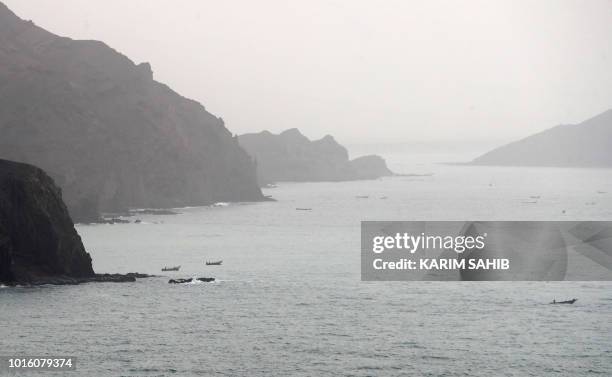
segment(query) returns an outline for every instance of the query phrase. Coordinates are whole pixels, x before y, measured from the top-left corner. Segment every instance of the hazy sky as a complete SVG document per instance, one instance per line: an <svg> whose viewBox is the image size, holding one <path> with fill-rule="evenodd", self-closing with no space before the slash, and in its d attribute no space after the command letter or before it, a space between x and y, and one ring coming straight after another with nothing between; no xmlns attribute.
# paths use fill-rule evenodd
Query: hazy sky
<svg viewBox="0 0 612 377"><path fill-rule="evenodd" d="M223 117L229 130L238 133L299 127L310 138L333 133L341 142L401 142L457 139L512 140L560 123L576 123L612 107L612 0L466 1L401 1L243 0L3 0L19 16L60 35L81 39L100 39L137 62L151 62L155 78L184 95L200 101L210 112Z"/></svg>

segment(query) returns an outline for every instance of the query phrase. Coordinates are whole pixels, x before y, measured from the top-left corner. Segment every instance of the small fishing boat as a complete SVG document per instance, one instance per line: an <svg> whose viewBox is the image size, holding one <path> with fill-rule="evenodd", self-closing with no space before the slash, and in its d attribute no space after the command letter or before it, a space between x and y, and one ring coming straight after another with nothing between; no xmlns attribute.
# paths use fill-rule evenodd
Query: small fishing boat
<svg viewBox="0 0 612 377"><path fill-rule="evenodd" d="M208 266L215 265L220 265L222 264L222 260L218 260L220 261L206 261L206 265Z"/></svg>
<svg viewBox="0 0 612 377"><path fill-rule="evenodd" d="M171 267L165 266L163 269L162 267L162 271L179 271L181 266L179 265L180 266L175 266Z"/></svg>
<svg viewBox="0 0 612 377"><path fill-rule="evenodd" d="M554 300L549 304L573 304L578 300L575 298L571 300L562 301L558 301Z"/></svg>

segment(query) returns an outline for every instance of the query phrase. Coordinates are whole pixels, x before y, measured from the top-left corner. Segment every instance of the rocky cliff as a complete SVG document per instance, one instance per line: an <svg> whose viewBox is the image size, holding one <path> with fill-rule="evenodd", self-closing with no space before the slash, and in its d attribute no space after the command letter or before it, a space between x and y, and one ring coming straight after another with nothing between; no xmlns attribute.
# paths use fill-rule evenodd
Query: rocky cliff
<svg viewBox="0 0 612 377"><path fill-rule="evenodd" d="M498 148L475 159L472 163L478 165L534 166L565 167L612 167L612 110L607 111L577 125L561 125Z"/></svg>
<svg viewBox="0 0 612 377"><path fill-rule="evenodd" d="M53 180L40 169L33 166L4 160L0 160L0 283L7 284L37 282L59 277L82 279L95 277L90 256L85 250L80 238L75 229L66 207L62 201L60 189L54 184Z"/></svg>
<svg viewBox="0 0 612 377"><path fill-rule="evenodd" d="M356 180L357 179L375 179L384 176L389 176L393 174L386 165L386 161L381 157L377 155L368 155L366 156L362 156L349 161L351 172L352 170Z"/></svg>
<svg viewBox="0 0 612 377"><path fill-rule="evenodd" d="M96 217L98 211L122 210L128 207L169 207L207 204L218 201L250 201L262 199L253 163L219 118L206 111L202 105L179 95L165 85L155 81L149 63L135 64L126 57L99 41L70 39L57 36L19 18L0 2L0 157L34 164L48 172L63 190L65 201L77 221Z"/></svg>
<svg viewBox="0 0 612 377"><path fill-rule="evenodd" d="M263 184L280 181L336 181L379 178L377 177L392 175L384 160L377 156L366 156L351 160L345 147L337 143L333 137L328 135L319 140L311 141L296 129L290 129L276 135L266 131L254 134L247 134L239 136L239 142L252 157L256 163L258 179Z"/></svg>

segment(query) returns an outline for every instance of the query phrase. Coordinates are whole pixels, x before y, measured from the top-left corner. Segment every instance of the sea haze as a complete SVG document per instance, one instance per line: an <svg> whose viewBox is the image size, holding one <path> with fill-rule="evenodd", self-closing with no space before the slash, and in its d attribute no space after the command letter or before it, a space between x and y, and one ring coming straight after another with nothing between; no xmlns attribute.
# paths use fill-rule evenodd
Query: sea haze
<svg viewBox="0 0 612 377"><path fill-rule="evenodd" d="M98 272L141 272L159 274L164 265L182 265L181 270L135 283L0 289L2 318L0 345L16 354L61 354L78 356L79 375L251 375L343 375L428 374L447 376L492 376L502 371L509 376L560 374L576 376L612 375L612 322L608 321L612 305L611 282L424 282L368 283L360 281L360 220L612 220L612 179L607 169L517 168L415 164L412 157L389 159L391 169L401 173L434 173L430 176L399 176L370 181L330 183L283 183L265 192L279 201L181 209L178 216L140 216L142 224L108 225L81 225L77 228ZM167 285L168 277L216 277L218 282L180 285ZM548 301L579 297L573 306L548 305ZM206 267L204 261L222 259L223 266ZM296 211L299 206L312 211Z"/></svg>

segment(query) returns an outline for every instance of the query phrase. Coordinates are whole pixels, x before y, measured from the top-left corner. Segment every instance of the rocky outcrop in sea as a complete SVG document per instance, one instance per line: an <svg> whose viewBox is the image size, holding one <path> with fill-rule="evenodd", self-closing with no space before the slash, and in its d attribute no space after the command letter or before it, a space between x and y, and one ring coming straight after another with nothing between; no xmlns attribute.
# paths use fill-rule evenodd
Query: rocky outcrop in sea
<svg viewBox="0 0 612 377"><path fill-rule="evenodd" d="M350 160L347 149L338 143L332 136L328 135L318 140L311 141L296 128L285 131L277 135L265 131L258 133L240 135L238 139L241 145L252 157L257 167L258 181L263 185L280 181L341 181L367 179L375 179L380 177L394 175L387 167L383 158L373 155L365 156Z"/></svg>
<svg viewBox="0 0 612 377"><path fill-rule="evenodd" d="M12 285L73 284L89 282L120 282L131 281L148 275L135 273L123 275L119 274L94 274L91 257L86 251L62 199L60 189L44 171L31 165L4 160L0 160L0 284Z"/></svg>

